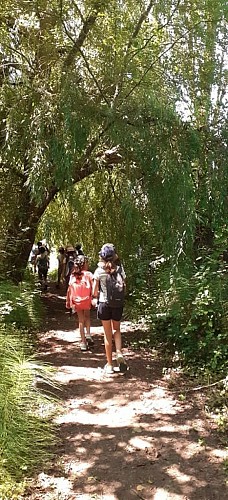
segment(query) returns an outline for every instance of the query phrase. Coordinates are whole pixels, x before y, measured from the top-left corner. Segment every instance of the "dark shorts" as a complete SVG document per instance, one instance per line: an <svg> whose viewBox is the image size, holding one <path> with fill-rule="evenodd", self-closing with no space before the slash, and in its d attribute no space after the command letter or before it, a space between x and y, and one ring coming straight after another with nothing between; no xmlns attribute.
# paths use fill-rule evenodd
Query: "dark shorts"
<svg viewBox="0 0 228 500"><path fill-rule="evenodd" d="M114 308L109 306L105 303L100 302L98 305L97 315L98 319L103 320L109 320L120 321L122 317L123 311L123 307Z"/></svg>
<svg viewBox="0 0 228 500"><path fill-rule="evenodd" d="M48 270L39 270L38 268L38 275L40 280L44 279L42 278L47 279L47 276Z"/></svg>

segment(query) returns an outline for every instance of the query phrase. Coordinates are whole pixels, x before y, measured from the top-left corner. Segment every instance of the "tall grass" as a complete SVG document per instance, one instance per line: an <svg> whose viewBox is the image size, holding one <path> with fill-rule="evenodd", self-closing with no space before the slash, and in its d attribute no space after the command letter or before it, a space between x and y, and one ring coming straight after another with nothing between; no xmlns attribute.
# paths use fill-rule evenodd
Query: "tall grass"
<svg viewBox="0 0 228 500"><path fill-rule="evenodd" d="M50 459L56 439L53 427L50 423L50 415L55 410L54 400L51 396L38 389L39 381L54 385L51 368L40 363L36 358L33 351L32 339L26 329L37 328L41 319L42 310L38 295L32 291L31 285L23 284L17 287L8 283L1 283L0 288L0 308L1 312L0 331L0 499L6 499L17 498L17 494L23 490L25 477L29 476Z"/></svg>
<svg viewBox="0 0 228 500"><path fill-rule="evenodd" d="M6 324L10 324L14 323L18 328L27 329L31 328L33 329L39 326L43 312L42 309L42 305L39 296L39 292L35 288L33 282L25 282L21 283L17 286L9 282L0 282L0 309L1 321Z"/></svg>

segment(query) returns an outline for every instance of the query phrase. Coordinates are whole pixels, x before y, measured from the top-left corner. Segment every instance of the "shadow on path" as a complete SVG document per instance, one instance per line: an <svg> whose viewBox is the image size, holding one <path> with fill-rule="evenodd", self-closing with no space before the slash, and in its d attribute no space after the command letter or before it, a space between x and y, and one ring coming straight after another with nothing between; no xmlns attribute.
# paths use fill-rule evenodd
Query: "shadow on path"
<svg viewBox="0 0 228 500"><path fill-rule="evenodd" d="M122 325L124 349L130 368L126 375L116 374L110 377L104 376L102 368L105 362L102 328L96 317L96 311L91 311L92 331L95 341L94 348L86 353L80 352L78 342L79 338L74 317L70 318L66 312L63 292L57 294L54 285L50 285L50 291L42 297L46 308L46 318L43 332L39 335L40 358L56 367L56 379L63 385L60 395L62 410L57 419L62 444L57 451L55 462L49 471L38 475L36 485L25 498L33 500L62 500L85 499L128 500L132 499L173 500L226 500L228 496L222 466L224 451L210 423L206 419L200 399L190 393L184 402L178 399L178 385L176 393L171 391L163 374L163 362L155 354L144 351L136 352L130 348L131 337L144 334L133 324L124 321Z"/></svg>

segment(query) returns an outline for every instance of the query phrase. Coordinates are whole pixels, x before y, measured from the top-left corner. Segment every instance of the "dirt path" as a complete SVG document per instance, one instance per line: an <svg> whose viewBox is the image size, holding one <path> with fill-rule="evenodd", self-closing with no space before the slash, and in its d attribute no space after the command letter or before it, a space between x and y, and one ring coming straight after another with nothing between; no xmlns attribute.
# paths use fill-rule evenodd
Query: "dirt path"
<svg viewBox="0 0 228 500"><path fill-rule="evenodd" d="M61 395L62 410L57 419L60 431L61 446L53 464L48 472L41 472L25 498L32 500L69 500L78 499L129 500L133 499L170 500L227 500L228 496L222 464L225 457L225 452L211 422L204 416L202 395L190 392L184 401L179 400L178 391L182 392L179 380L171 391L167 378L163 374L163 363L153 354L133 351L129 346L133 337L142 334L132 323L122 322L124 349L130 368L126 375L116 374L110 377L104 376L102 369L105 362L102 329L94 314L92 316L92 332L95 337L95 345L92 351L80 353L74 317L69 319L65 311L64 295L58 294L53 285L44 298L47 311L44 333L40 334L40 358L57 367L56 379L64 385Z"/></svg>

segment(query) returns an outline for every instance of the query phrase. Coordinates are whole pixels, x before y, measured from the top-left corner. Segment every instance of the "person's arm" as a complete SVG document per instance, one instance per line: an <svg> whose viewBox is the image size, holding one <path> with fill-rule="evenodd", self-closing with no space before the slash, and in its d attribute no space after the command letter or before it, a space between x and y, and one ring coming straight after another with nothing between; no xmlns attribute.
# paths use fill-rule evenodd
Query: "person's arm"
<svg viewBox="0 0 228 500"><path fill-rule="evenodd" d="M98 299L99 289L99 279L97 279L95 278L93 282L92 293L92 304L95 308L96 307Z"/></svg>
<svg viewBox="0 0 228 500"><path fill-rule="evenodd" d="M123 278L124 286L124 290L126 293L126 274L125 272L122 264L120 264L122 278Z"/></svg>
<svg viewBox="0 0 228 500"><path fill-rule="evenodd" d="M37 267L37 263L38 255L40 255L36 252L34 256L34 265L33 263L34 267L34 273L36 273Z"/></svg>
<svg viewBox="0 0 228 500"><path fill-rule="evenodd" d="M34 266L35 272L36 272L40 258L39 254L36 254Z"/></svg>
<svg viewBox="0 0 228 500"><path fill-rule="evenodd" d="M71 290L71 286L69 285L67 290L66 303L66 309L71 309L71 297L72 295Z"/></svg>

